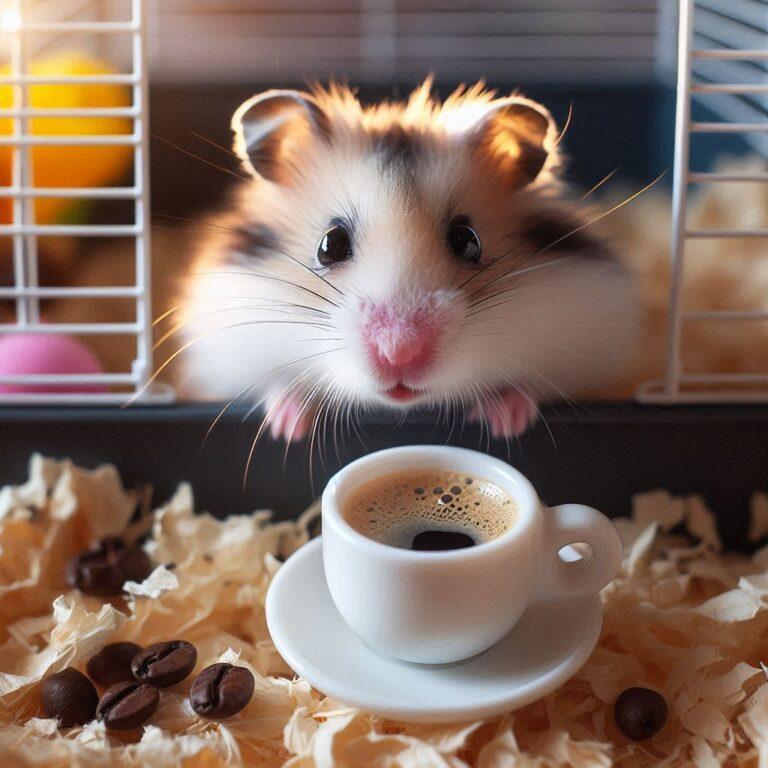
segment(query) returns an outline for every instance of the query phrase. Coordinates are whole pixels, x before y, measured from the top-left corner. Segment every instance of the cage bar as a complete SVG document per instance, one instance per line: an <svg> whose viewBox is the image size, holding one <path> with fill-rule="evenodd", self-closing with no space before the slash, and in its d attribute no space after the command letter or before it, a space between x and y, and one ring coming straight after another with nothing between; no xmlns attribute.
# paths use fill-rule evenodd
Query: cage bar
<svg viewBox="0 0 768 768"><path fill-rule="evenodd" d="M64 386L84 391L0 393L0 401L74 404L123 403L137 399L145 403L170 402L174 397L170 387L151 385L152 333L149 232L148 96L146 0L131 0L129 21L104 18L108 8L94 0L84 2L77 8L79 19L73 20L69 12L54 3L47 15L61 16L55 20L34 18L32 0L14 0L0 33L7 36L11 56L9 73L0 77L0 84L11 88L14 97L10 105L0 109L0 118L9 119L13 132L0 136L0 147L10 147L13 155L11 183L0 188L0 196L11 200L13 221L0 224L0 235L12 238L14 285L0 288L0 299L16 303L15 322L0 323L0 334L65 334L87 338L94 335L135 338L136 355L129 371L90 374L37 374L0 376L1 385ZM38 286L37 265L38 237L131 238L135 243L135 279L133 285L60 287ZM131 147L134 177L130 185L110 187L40 187L32 176L31 147ZM124 40L130 50L130 65L125 71L94 74L30 74L29 62L33 52L30 41L35 40L34 55L39 56L74 33L95 39ZM35 219L35 199L126 200L133 207L133 224L41 223ZM124 85L130 87L130 104L118 107L48 107L30 104L30 87L37 85ZM129 299L136 308L132 322L46 322L39 314L40 301L88 301L94 299ZM130 133L109 135L83 134L40 134L29 130L32 118L127 118L133 127Z"/></svg>
<svg viewBox="0 0 768 768"><path fill-rule="evenodd" d="M26 147L31 146L110 146L133 145L140 143L141 138L133 135L90 135L86 136L72 135L42 136L19 135L10 137L0 136L0 146ZM22 117L16 119L27 119Z"/></svg>
<svg viewBox="0 0 768 768"><path fill-rule="evenodd" d="M30 235L51 236L56 235L86 237L107 237L111 236L134 237L138 235L141 229L139 225L56 225L15 224L11 225L0 225L0 235Z"/></svg>
<svg viewBox="0 0 768 768"><path fill-rule="evenodd" d="M762 32L767 42L765 49L694 49L694 17L697 6L696 0L681 0L679 6L679 26L675 148L672 204L671 271L666 369L664 379L644 383L635 394L640 401L670 404L689 402L768 402L768 373L739 372L721 373L701 373L685 371L682 364L682 331L684 322L751 322L768 320L768 311L725 309L706 311L685 311L682 306L682 292L685 274L687 240L721 239L730 238L768 239L768 229L732 230L688 229L686 218L689 185L700 183L739 182L768 182L768 173L750 173L690 172L690 138L692 134L730 134L744 136L768 133L768 117L757 108L748 114L758 115L759 122L745 122L736 118L746 111L737 109L737 102L731 101L723 122L691 122L691 101L694 96L702 98L715 94L734 100L744 96L768 93L766 83L710 82L694 82L693 60L707 59L724 62L737 61L756 63L768 60L768 17L764 13L760 19L765 29L756 30L753 25L736 16L733 5L718 7L718 18L733 31L743 24L751 39ZM706 5L706 0L699 0L700 5ZM709 24L718 22L710 17ZM708 74L706 80L716 80ZM715 34L711 28L707 34Z"/></svg>
<svg viewBox="0 0 768 768"><path fill-rule="evenodd" d="M0 197L56 198L80 198L131 199L140 195L141 191L136 187L99 187L93 188L87 187L67 188L43 187L0 187Z"/></svg>
<svg viewBox="0 0 768 768"><path fill-rule="evenodd" d="M17 74L0 76L0 84L17 85L42 84L75 84L94 85L117 84L141 84L138 76L134 74L115 73L117 74L85 75L60 75L52 76Z"/></svg>

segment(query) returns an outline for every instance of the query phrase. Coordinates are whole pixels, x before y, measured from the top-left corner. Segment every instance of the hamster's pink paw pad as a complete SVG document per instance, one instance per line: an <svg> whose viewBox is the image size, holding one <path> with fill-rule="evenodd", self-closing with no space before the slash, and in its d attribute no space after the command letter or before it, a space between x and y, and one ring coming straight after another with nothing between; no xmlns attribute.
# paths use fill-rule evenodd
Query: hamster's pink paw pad
<svg viewBox="0 0 768 768"><path fill-rule="evenodd" d="M265 420L269 428L271 436L275 439L283 438L288 442L294 442L299 441L306 437L311 427L314 417L314 409L309 406L301 394L296 393L269 400Z"/></svg>
<svg viewBox="0 0 768 768"><path fill-rule="evenodd" d="M535 397L524 391L512 388L504 390L497 396L487 396L471 410L468 416L470 423L484 420L487 424L493 438L505 438L521 435L529 425L536 420L538 413L538 403Z"/></svg>

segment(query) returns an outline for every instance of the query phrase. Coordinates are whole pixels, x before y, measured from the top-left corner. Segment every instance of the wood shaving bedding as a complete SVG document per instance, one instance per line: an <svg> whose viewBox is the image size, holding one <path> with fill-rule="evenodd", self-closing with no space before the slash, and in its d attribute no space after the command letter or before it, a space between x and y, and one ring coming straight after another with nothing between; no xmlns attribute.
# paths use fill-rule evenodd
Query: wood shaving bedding
<svg viewBox="0 0 768 768"><path fill-rule="evenodd" d="M264 600L271 579L284 558L309 538L308 529L318 512L315 504L299 521L272 523L267 512L218 520L206 514L194 514L191 488L183 484L168 503L136 519L137 497L123 489L116 469L107 466L91 471L34 456L27 484L0 489L0 766L182 766L192 768L227 766L290 766L294 768L462 768L544 768L548 766L767 766L768 758L768 547L748 557L722 553L712 515L699 497L673 497L661 490L634 498L632 516L616 522L627 547L622 573L603 593L605 616L600 643L582 670L558 690L524 709L489 720L443 726L403 724L377 718L329 699L293 675L271 644L264 616ZM61 732L39 712L39 690L42 677L71 665L83 670L86 660L107 642L130 641L145 645L170 637L194 642L199 654L195 674L215 661L237 662L251 670L257 683L253 699L240 713L219 724L203 720L193 712L186 697L189 681L163 691L160 706L141 733L108 733L99 722ZM133 539L150 528L152 533L145 546L156 568L143 583L126 583L124 597L106 603L65 587L64 562L96 537L117 533ZM624 688L640 685L662 691L669 706L669 722L659 734L643 744L628 741L613 724L612 703ZM768 523L766 495L756 493L752 504L754 537L764 536Z"/></svg>

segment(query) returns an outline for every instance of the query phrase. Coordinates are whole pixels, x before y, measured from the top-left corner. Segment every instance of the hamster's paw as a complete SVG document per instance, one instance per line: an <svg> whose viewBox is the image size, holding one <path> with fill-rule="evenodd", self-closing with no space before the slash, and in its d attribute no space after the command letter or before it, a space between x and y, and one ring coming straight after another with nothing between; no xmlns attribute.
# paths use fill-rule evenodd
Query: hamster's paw
<svg viewBox="0 0 768 768"><path fill-rule="evenodd" d="M302 393L292 393L282 396L278 396L268 400L268 407L266 412L265 421L269 427L271 436L275 439L283 438L288 442L297 442L306 437L311 427L315 413L314 409L306 403Z"/></svg>
<svg viewBox="0 0 768 768"><path fill-rule="evenodd" d="M472 409L468 416L468 422L475 423L484 420L487 424L493 438L507 438L521 435L531 423L536 420L538 413L538 400L526 391L513 388L509 388L501 391L500 395L494 396L488 395Z"/></svg>

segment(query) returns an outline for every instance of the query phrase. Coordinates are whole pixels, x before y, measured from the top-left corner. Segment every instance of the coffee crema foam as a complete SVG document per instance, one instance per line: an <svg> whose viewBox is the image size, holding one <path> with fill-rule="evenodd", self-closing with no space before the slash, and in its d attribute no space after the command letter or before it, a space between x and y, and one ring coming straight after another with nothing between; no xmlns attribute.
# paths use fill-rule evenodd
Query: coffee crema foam
<svg viewBox="0 0 768 768"><path fill-rule="evenodd" d="M348 495L342 506L342 515L353 528L366 537L391 546L410 549L416 535L425 531L444 531L466 533L477 544L489 542L506 533L514 523L518 509L513 498L493 482L464 473L427 469L393 473L371 480Z"/></svg>

